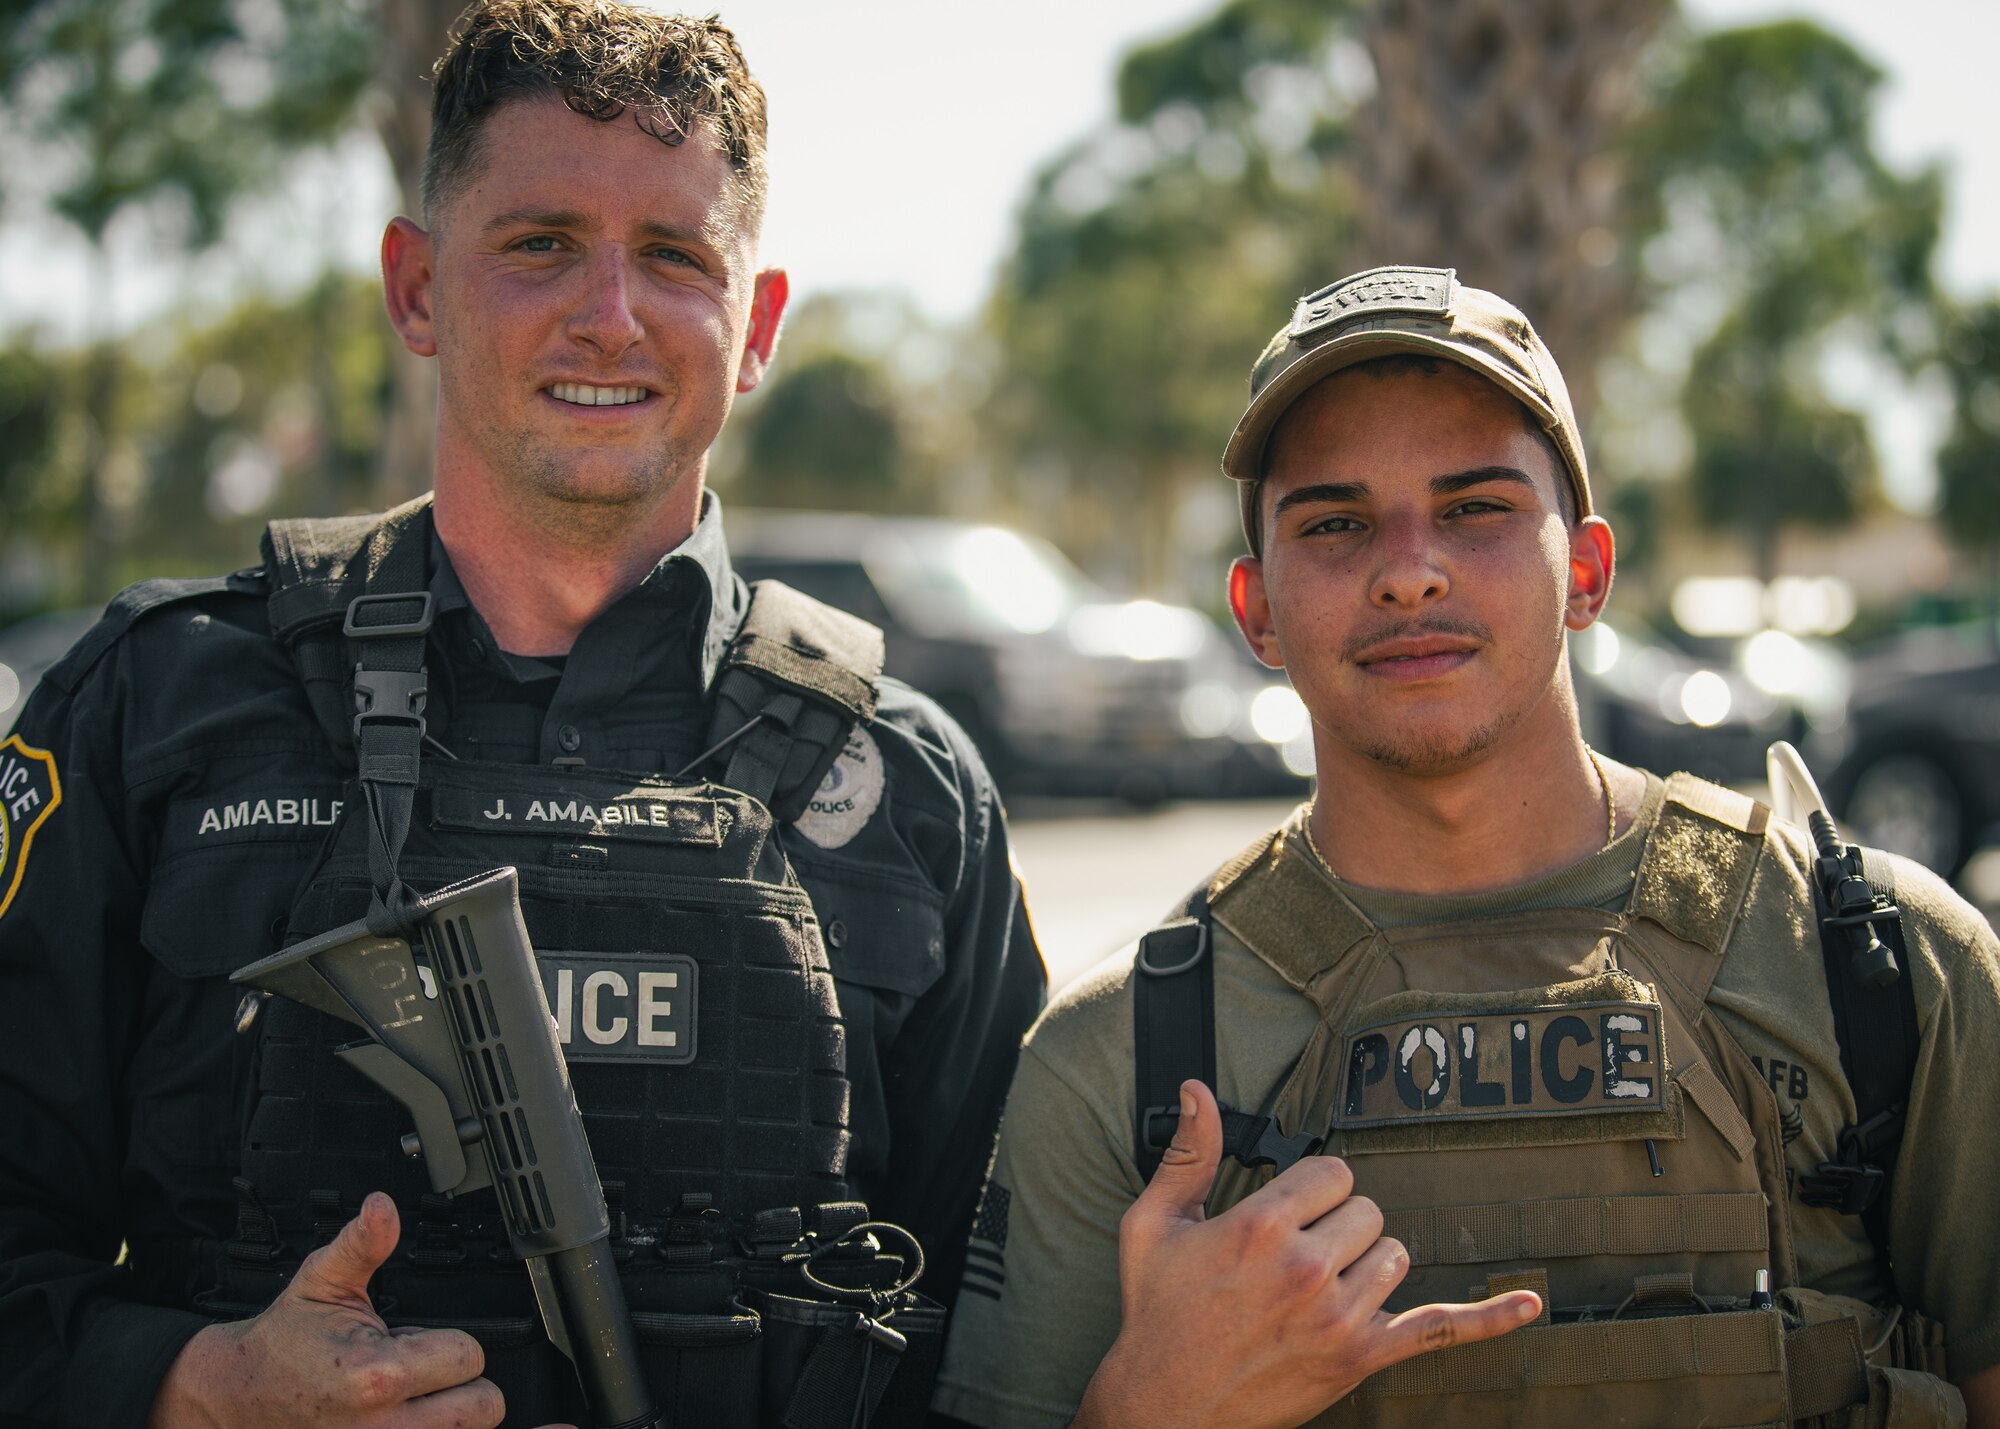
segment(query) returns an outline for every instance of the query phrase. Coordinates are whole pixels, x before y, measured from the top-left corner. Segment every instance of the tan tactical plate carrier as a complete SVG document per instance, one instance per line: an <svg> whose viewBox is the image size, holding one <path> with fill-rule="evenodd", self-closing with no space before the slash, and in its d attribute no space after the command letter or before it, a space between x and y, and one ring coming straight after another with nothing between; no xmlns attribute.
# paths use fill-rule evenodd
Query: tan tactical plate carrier
<svg viewBox="0 0 2000 1429"><path fill-rule="evenodd" d="M1425 1354L1378 1374L1313 1422L1321 1426L1580 1425L1675 1429L1685 1426L1962 1426L1963 1402L1944 1380L1942 1331L1932 1322L1799 1288L1776 1096L1705 1003L1759 858L1769 810L1749 799L1684 775L1673 777L1625 910L1561 909L1397 930L1378 929L1310 862L1285 855L1282 829L1227 864L1209 888L1214 918L1317 1006L1321 1023L1265 1111L1287 1130L1328 1128L1326 1151L1351 1161L1358 1190L1378 1203L1412 1265L1389 1310L1532 1287L1546 1305L1538 1322L1494 1341ZM1216 1212L1250 1194L1272 1174L1225 1161L1210 1207ZM1769 1269L1775 1305L1752 1306L1756 1273Z"/></svg>

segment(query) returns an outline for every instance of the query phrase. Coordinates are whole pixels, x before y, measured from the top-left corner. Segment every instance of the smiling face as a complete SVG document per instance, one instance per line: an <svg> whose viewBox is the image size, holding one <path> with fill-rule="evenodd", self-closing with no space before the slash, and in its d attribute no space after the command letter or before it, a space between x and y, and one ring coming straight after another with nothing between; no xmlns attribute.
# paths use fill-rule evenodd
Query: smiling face
<svg viewBox="0 0 2000 1429"><path fill-rule="evenodd" d="M755 271L755 241L729 162L704 129L671 148L624 116L603 122L575 113L553 98L508 103L486 118L480 137L479 163L437 215L429 236L400 219L384 243L392 315L411 350L439 357L438 483L477 483L492 497L614 512L639 506L696 509L706 453L730 409L733 394L756 386L770 353L786 294L783 273Z"/></svg>
<svg viewBox="0 0 2000 1429"><path fill-rule="evenodd" d="M1449 772L1503 746L1521 728L1575 729L1562 631L1590 624L1608 592L1612 554L1608 526L1592 517L1569 527L1559 508L1556 470L1545 444L1524 428L1518 405L1497 387L1454 363L1432 372L1347 370L1322 381L1291 407L1272 437L1263 497L1263 559L1243 558L1232 573L1231 600L1251 647L1265 664L1284 667L1314 718L1321 768L1355 756L1387 769L1421 774Z"/></svg>

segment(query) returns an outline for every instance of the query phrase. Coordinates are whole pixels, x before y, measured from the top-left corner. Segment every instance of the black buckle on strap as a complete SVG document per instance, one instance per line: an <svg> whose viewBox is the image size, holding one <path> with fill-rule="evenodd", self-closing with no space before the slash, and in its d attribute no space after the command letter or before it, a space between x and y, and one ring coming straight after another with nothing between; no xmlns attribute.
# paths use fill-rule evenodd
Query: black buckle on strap
<svg viewBox="0 0 2000 1429"><path fill-rule="evenodd" d="M1306 1131L1289 1136L1284 1135L1274 1117L1263 1119L1264 1125L1254 1145L1247 1154L1233 1153L1246 1168L1268 1163L1280 1173L1296 1163L1319 1153L1325 1140Z"/></svg>
<svg viewBox="0 0 2000 1429"><path fill-rule="evenodd" d="M1899 1105L1885 1110L1860 1126L1843 1127L1837 1139L1837 1160L1821 1162L1814 1172L1799 1177L1799 1199L1806 1205L1833 1209L1845 1215L1861 1215L1875 1205L1885 1190L1888 1175L1881 1161L1893 1161L1895 1148L1903 1131L1904 1109Z"/></svg>
<svg viewBox="0 0 2000 1429"><path fill-rule="evenodd" d="M364 725L369 723L398 722L415 724L420 739L428 727L424 717L427 704L427 670L407 671L372 670L356 665L353 683L356 711L353 722L353 733L357 742L361 739Z"/></svg>
<svg viewBox="0 0 2000 1429"><path fill-rule="evenodd" d="M433 624L435 600L429 591L413 593L392 593L362 594L348 603L343 624L343 634L350 639L421 637L427 635ZM371 609L405 604L413 600L418 602L418 614L414 619L373 623L357 622L357 615Z"/></svg>
<svg viewBox="0 0 2000 1429"><path fill-rule="evenodd" d="M1852 1165L1830 1161L1821 1163L1815 1172L1799 1176L1799 1198L1805 1205L1834 1209L1844 1215L1860 1215L1869 1209L1881 1194L1886 1178L1882 1167L1871 1165Z"/></svg>

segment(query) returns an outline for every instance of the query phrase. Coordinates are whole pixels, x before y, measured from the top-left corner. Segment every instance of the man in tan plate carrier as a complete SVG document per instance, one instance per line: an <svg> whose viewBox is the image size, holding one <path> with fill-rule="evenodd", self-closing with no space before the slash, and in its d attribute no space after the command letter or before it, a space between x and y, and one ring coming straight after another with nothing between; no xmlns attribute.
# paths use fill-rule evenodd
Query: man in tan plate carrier
<svg viewBox="0 0 2000 1429"><path fill-rule="evenodd" d="M1238 482L1250 550L1231 571L1231 606L1257 657L1287 671L1314 719L1319 796L1204 882L1167 924L1071 987L1032 1032L1010 1098L936 1405L981 1426L1532 1425L2000 1425L1993 1090L2000 1065L2000 954L1992 929L1932 874L1893 857L1824 848L1750 798L1681 774L1665 779L1597 756L1581 736L1564 635L1596 621L1612 586L1613 534L1592 509L1584 455L1559 369L1521 312L1439 269L1393 268L1356 275L1305 298L1260 359L1223 467Z"/></svg>

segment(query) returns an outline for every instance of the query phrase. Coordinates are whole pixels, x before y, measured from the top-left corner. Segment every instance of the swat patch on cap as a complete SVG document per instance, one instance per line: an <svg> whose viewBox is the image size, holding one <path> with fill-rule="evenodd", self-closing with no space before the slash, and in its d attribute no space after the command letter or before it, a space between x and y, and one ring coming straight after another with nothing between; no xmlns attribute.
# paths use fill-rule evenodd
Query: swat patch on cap
<svg viewBox="0 0 2000 1429"><path fill-rule="evenodd" d="M1334 1125L1353 1128L1427 1122L1663 1110L1667 1072L1658 1004L1644 1001L1614 1001L1453 1013L1418 1013L1366 1026L1346 1034L1343 1089Z"/></svg>
<svg viewBox="0 0 2000 1429"><path fill-rule="evenodd" d="M817 846L829 849L842 847L854 838L875 813L882 799L886 776L879 747L865 728L857 727L849 734L846 744L794 826Z"/></svg>
<svg viewBox="0 0 2000 1429"><path fill-rule="evenodd" d="M61 803L61 788L54 757L49 751L31 748L15 734L0 742L0 915L4 915L21 884L33 836Z"/></svg>
<svg viewBox="0 0 2000 1429"><path fill-rule="evenodd" d="M1289 331L1293 339L1301 339L1335 322L1370 313L1409 312L1443 317L1450 312L1455 291L1455 268L1386 267L1359 273L1299 299Z"/></svg>

